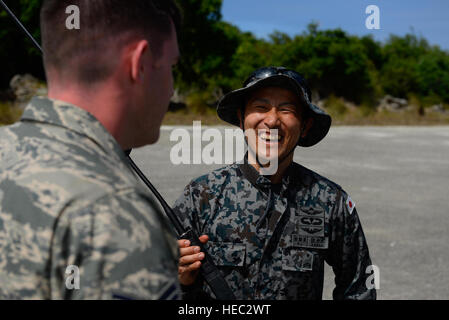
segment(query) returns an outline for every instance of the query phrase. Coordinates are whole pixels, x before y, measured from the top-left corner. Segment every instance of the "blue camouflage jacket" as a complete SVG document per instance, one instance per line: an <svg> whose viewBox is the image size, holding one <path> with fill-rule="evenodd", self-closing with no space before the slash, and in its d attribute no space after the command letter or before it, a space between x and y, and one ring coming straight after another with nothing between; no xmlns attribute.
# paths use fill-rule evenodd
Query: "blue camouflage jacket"
<svg viewBox="0 0 449 320"><path fill-rule="evenodd" d="M371 262L366 241L357 212L350 198L339 185L296 163L291 164L279 185L273 185L267 177L259 175L258 171L246 163L236 163L199 177L186 186L184 193L177 201L174 208L185 226L196 228L199 234L207 234L210 239L206 247L237 299L322 299L325 260L334 270L336 287L333 292L333 299L376 299L376 290L367 284L369 275L366 271ZM199 275L194 285L183 288L185 299L215 298L212 292Z"/></svg>

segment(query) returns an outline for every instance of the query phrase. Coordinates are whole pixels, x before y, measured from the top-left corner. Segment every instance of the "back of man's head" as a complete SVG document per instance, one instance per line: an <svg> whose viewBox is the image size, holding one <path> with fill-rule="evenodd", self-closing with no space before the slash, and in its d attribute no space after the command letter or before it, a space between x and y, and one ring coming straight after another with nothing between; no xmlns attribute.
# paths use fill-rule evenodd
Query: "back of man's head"
<svg viewBox="0 0 449 320"><path fill-rule="evenodd" d="M57 73L59 80L75 81L80 84L90 85L108 78L113 73L118 60L119 53L123 45L134 39L144 38L149 41L152 53L156 56L161 55L163 42L171 35L173 24L178 31L180 24L180 13L178 8L172 0L44 0L41 12L41 22L42 44L44 55L44 63L48 80L51 81L51 75ZM74 5L79 9L79 29L69 29L66 22L71 20L71 11L66 9Z"/></svg>

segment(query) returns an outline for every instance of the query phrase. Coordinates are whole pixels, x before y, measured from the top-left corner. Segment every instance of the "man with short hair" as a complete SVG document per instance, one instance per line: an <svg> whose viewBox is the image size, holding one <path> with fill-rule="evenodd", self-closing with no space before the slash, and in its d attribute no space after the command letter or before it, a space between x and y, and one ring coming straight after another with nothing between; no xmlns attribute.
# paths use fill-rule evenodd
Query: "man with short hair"
<svg viewBox="0 0 449 320"><path fill-rule="evenodd" d="M248 151L243 162L230 165L193 180L185 189L174 208L186 227L195 228L210 254L219 268L237 299L322 299L324 268L324 260L334 269L336 286L333 292L334 299L376 299L376 292L369 283L367 269L371 264L367 244L354 204L346 192L338 185L293 161L293 152L296 146L308 147L316 144L326 136L331 124L331 117L311 103L311 93L304 78L294 71L280 67L269 67L256 70L244 83L243 87L227 94L219 102L217 112L221 119L244 130L247 137ZM204 255L197 246L192 246L182 238L178 242L181 252L179 263L179 277L186 299L214 298L213 293L198 273ZM274 165L275 171L267 172Z"/></svg>
<svg viewBox="0 0 449 320"><path fill-rule="evenodd" d="M177 280L177 261L179 253L175 238L151 195L140 182L130 166L124 151L156 142L159 136L159 129L173 92L172 68L177 62L179 54L177 36L180 20L179 10L172 0L146 0L124 1L100 0L45 0L41 9L41 25L45 67L48 84L48 98L36 97L27 106L20 121L0 130L0 298L8 299L174 299L179 297L179 284ZM79 6L81 29L66 29L66 8L71 5Z"/></svg>

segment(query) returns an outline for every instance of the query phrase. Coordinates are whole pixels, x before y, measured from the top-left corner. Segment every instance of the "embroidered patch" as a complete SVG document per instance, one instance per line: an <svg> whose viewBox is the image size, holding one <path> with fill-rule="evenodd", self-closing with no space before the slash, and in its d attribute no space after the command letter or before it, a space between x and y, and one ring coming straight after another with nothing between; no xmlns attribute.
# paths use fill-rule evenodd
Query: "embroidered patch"
<svg viewBox="0 0 449 320"><path fill-rule="evenodd" d="M324 237L324 226L325 222L324 215L324 211L308 207L310 208L302 208L297 219L297 226L298 234L302 236Z"/></svg>
<svg viewBox="0 0 449 320"><path fill-rule="evenodd" d="M297 247L309 248L318 249L324 249L328 248L328 237L304 236L306 235L296 234L292 234L292 246Z"/></svg>
<svg viewBox="0 0 449 320"><path fill-rule="evenodd" d="M316 207L310 206L312 207L301 207L300 211L299 212L295 212L295 215L306 216L314 216L318 215L323 216L324 214L324 212L322 208Z"/></svg>
<svg viewBox="0 0 449 320"><path fill-rule="evenodd" d="M316 249L324 249L328 248L328 238L325 234L325 211L321 207L315 206L309 206L307 207L301 207L298 214L296 214L296 232L291 235L291 245L295 247L311 248Z"/></svg>
<svg viewBox="0 0 449 320"><path fill-rule="evenodd" d="M346 201L347 209L348 207L349 214L353 214L352 213L355 207L355 204L349 195L348 196L348 197Z"/></svg>

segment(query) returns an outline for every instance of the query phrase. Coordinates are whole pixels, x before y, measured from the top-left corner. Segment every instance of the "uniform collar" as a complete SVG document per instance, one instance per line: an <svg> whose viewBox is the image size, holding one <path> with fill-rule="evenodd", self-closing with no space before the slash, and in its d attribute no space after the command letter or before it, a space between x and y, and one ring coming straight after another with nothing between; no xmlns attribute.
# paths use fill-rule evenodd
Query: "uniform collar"
<svg viewBox="0 0 449 320"><path fill-rule="evenodd" d="M272 186L270 179L266 176L260 175L258 171L250 164L249 164L246 156L245 155L244 162L239 164L239 169L242 173L245 178L253 185L257 188L259 188L265 191ZM293 185L297 185L302 183L304 184L308 181L303 178L302 170L300 169L303 167L293 162L287 167L287 168L282 178L282 189L286 188Z"/></svg>
<svg viewBox="0 0 449 320"><path fill-rule="evenodd" d="M23 121L30 121L51 124L65 128L87 137L94 142L107 153L113 152L124 159L125 155L122 149L116 140L96 118L90 113L74 105L62 101L49 99L44 97L34 97L26 107L20 120Z"/></svg>

